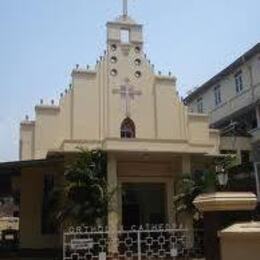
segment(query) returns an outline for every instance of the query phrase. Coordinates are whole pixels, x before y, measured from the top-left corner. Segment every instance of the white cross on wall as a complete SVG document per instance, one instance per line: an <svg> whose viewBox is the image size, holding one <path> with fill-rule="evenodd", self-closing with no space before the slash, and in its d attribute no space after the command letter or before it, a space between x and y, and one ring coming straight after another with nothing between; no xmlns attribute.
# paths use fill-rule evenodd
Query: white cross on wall
<svg viewBox="0 0 260 260"><path fill-rule="evenodd" d="M124 99L125 103L124 105L125 109L125 113L126 117L129 117L130 115L130 110L131 100L134 100L135 96L139 96L143 93L140 91L134 90L134 87L129 84L129 81L126 81L126 84L121 86L120 89L115 89L113 90L113 94L120 94L122 99Z"/></svg>

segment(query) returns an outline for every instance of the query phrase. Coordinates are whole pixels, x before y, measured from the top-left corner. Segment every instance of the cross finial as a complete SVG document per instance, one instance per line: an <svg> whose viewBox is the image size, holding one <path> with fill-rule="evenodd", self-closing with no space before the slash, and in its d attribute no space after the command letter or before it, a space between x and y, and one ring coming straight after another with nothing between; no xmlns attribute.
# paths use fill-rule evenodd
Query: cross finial
<svg viewBox="0 0 260 260"><path fill-rule="evenodd" d="M127 16L128 14L128 0L123 0L123 16Z"/></svg>

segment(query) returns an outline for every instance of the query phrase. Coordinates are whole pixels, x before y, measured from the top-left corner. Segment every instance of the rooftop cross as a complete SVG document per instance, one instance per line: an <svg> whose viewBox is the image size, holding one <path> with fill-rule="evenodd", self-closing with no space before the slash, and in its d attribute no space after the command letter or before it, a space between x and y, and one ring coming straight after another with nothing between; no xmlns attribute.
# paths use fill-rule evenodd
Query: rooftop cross
<svg viewBox="0 0 260 260"><path fill-rule="evenodd" d="M128 0L123 0L123 16L127 16L128 14Z"/></svg>

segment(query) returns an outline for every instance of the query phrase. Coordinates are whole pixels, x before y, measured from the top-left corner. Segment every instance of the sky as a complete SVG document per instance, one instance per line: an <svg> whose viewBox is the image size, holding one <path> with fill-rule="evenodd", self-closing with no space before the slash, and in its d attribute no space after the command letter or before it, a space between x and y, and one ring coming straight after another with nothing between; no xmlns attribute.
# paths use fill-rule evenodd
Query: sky
<svg viewBox="0 0 260 260"><path fill-rule="evenodd" d="M102 54L106 47L106 22L112 20L122 13L122 0L0 0L0 162L18 160L19 123L28 114L32 120L34 116L34 106L42 99L49 103L51 99L58 100L59 95L70 84L70 73L75 64L83 66L95 64L97 58ZM203 83L260 41L260 25L259 20L260 0L254 0L139 0L129 0L129 14L139 23L144 24L145 51L157 70L167 73L171 70L177 78L177 87L182 96L189 90Z"/></svg>

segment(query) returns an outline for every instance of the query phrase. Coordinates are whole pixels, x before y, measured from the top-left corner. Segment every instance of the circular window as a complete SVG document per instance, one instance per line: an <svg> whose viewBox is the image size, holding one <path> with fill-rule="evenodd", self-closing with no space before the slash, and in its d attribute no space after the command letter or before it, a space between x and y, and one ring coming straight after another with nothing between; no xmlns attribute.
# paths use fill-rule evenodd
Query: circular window
<svg viewBox="0 0 260 260"><path fill-rule="evenodd" d="M114 51L118 50L117 49L117 48L116 44L112 44L111 46L111 50Z"/></svg>
<svg viewBox="0 0 260 260"><path fill-rule="evenodd" d="M112 61L110 62L114 64L117 63L117 57L113 56L113 58L112 56L110 60Z"/></svg>
<svg viewBox="0 0 260 260"><path fill-rule="evenodd" d="M134 63L135 63L136 66L140 66L141 64L141 60L139 59L135 59Z"/></svg>
<svg viewBox="0 0 260 260"><path fill-rule="evenodd" d="M113 76L116 76L118 73L116 69L112 69L110 73L112 77Z"/></svg>
<svg viewBox="0 0 260 260"><path fill-rule="evenodd" d="M142 52L141 51L141 48L138 46L135 47L135 52L138 53Z"/></svg>
<svg viewBox="0 0 260 260"><path fill-rule="evenodd" d="M136 71L135 73L135 77L138 78L140 78L142 74L141 73L140 71Z"/></svg>

